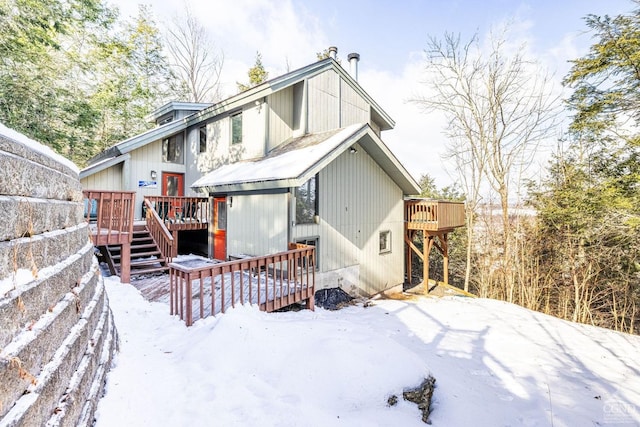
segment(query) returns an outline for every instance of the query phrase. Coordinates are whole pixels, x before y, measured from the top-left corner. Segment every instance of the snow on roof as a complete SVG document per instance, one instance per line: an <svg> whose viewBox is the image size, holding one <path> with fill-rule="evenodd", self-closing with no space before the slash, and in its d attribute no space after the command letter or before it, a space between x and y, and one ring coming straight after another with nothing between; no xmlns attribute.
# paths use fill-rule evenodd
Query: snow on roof
<svg viewBox="0 0 640 427"><path fill-rule="evenodd" d="M68 167L75 172L79 174L79 169L77 165L68 159L56 153L50 148L14 130L7 127L2 123L0 123L0 135L15 142L26 146L33 150L50 158Z"/></svg>
<svg viewBox="0 0 640 427"><path fill-rule="evenodd" d="M239 162L223 166L198 179L191 188L199 188L246 183L294 179L301 177L305 172L335 149L351 136L366 125L359 123L340 129L320 134L306 135L275 149L265 158L255 161Z"/></svg>

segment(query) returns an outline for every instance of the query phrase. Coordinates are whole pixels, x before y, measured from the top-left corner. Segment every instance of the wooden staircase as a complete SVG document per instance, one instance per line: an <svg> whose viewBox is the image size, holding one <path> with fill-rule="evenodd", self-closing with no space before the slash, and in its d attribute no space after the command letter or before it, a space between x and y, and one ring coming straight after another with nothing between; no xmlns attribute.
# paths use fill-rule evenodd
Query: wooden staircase
<svg viewBox="0 0 640 427"><path fill-rule="evenodd" d="M166 261L145 225L134 225L133 232L133 238L131 244L131 248L130 275L134 275L155 274L168 272L169 268ZM100 248L112 274L120 275L121 259L121 246L117 245L111 245Z"/></svg>

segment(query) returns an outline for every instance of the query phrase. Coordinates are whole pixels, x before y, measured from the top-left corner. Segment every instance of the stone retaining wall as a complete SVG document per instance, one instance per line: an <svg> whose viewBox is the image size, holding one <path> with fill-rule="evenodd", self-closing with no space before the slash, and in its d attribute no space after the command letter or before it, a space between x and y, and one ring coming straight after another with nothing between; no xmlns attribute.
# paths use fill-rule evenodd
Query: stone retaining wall
<svg viewBox="0 0 640 427"><path fill-rule="evenodd" d="M103 282L90 240L88 227L83 218L82 191L76 166L45 148L0 124L0 426L88 426L92 424L97 402L103 391L105 379L117 342L116 333Z"/></svg>

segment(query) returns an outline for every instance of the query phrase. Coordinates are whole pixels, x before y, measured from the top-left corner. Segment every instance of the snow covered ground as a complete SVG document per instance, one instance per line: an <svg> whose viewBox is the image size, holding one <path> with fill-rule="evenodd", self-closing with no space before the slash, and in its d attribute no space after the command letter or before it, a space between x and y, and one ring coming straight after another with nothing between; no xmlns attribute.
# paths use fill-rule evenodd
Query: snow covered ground
<svg viewBox="0 0 640 427"><path fill-rule="evenodd" d="M640 337L567 322L499 301L456 297L375 301L372 307L354 306L334 312L323 310L265 314L254 307L239 307L215 318L204 319L189 329L175 317L170 317L166 304L145 302L134 287L120 284L117 278L104 278L120 336L120 350L108 378L106 395L99 402L96 426L423 426L417 406L401 399L403 388L418 385L429 372L437 379L431 420L434 426L590 426L640 425ZM387 398L394 393L400 397L398 405L387 407Z"/></svg>

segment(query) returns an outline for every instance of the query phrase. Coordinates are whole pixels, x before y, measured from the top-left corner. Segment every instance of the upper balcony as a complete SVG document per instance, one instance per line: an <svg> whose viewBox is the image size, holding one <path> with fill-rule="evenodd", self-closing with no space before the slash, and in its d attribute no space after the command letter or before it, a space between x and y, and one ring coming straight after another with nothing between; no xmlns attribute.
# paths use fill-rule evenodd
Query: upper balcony
<svg viewBox="0 0 640 427"><path fill-rule="evenodd" d="M447 232L465 225L465 211L463 202L459 202L425 199L410 199L405 201L405 222L407 230L420 230L436 232Z"/></svg>

